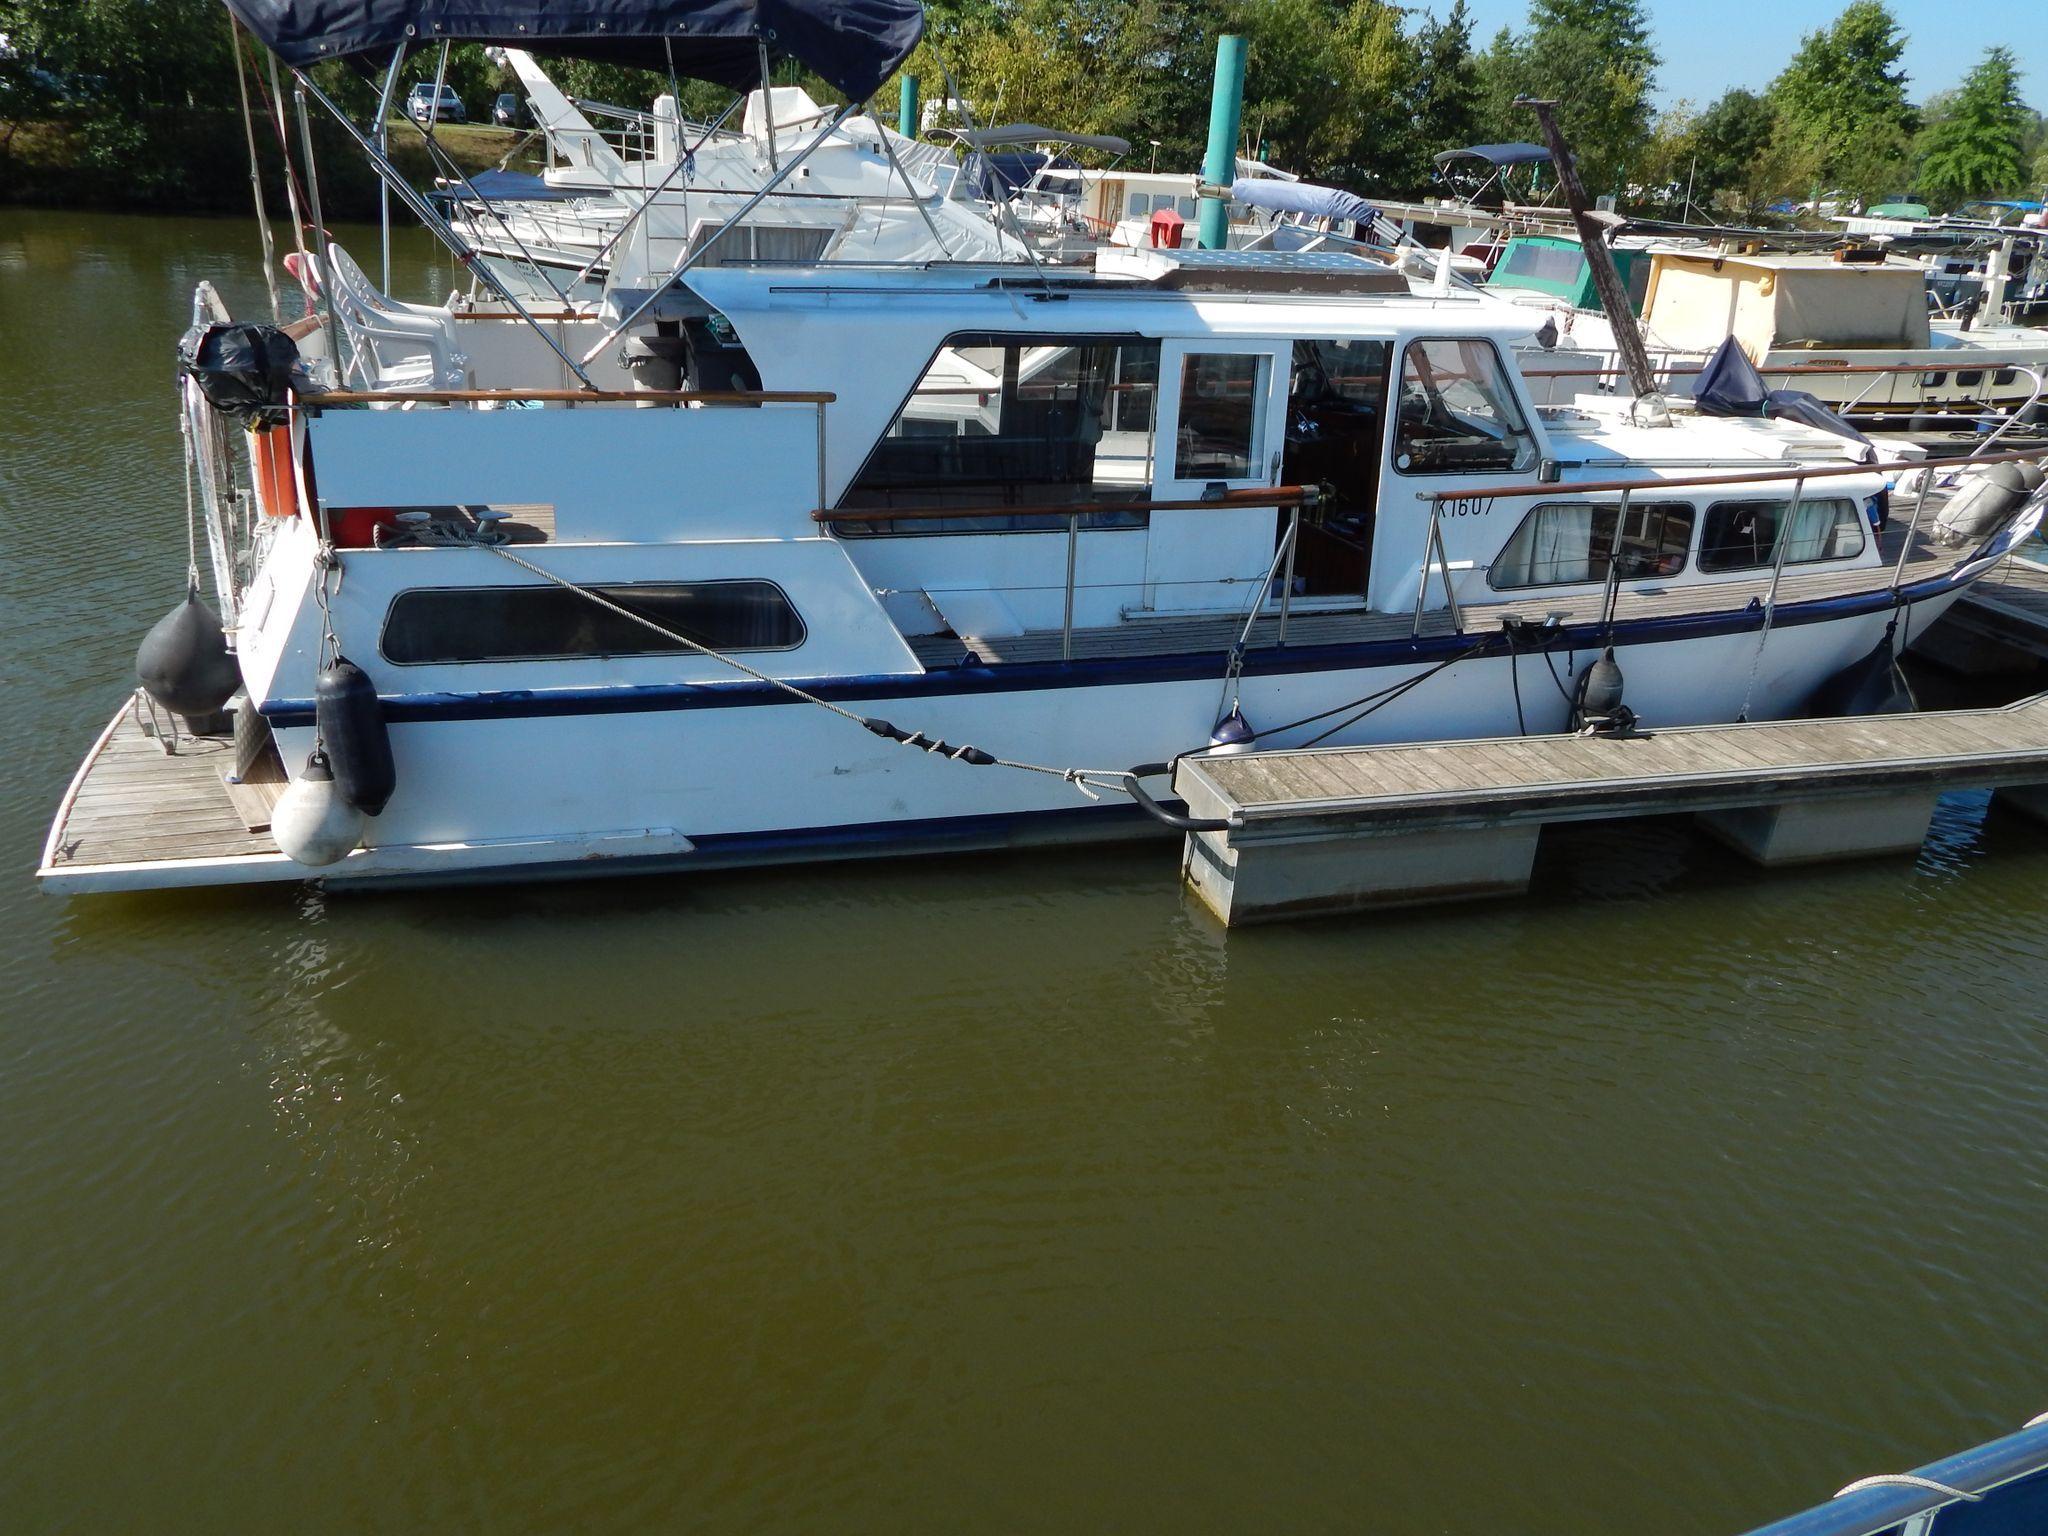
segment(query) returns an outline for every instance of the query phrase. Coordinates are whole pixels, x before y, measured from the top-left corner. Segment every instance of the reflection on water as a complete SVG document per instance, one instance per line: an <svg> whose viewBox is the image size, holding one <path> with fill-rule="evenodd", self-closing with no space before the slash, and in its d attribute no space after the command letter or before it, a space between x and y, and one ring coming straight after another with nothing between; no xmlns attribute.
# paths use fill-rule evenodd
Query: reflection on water
<svg viewBox="0 0 2048 1536"><path fill-rule="evenodd" d="M64 780L124 685L134 638L176 594L184 556L169 359L193 279L214 275L245 310L262 301L239 225L0 213L0 364L11 409L0 467L0 625L13 709L0 812L13 878L0 884L7 1009L0 1032L1 1490L20 1529L1009 1529L1725 1532L2010 1427L2041 1408L2048 1066L2040 1022L2048 835L1967 795L1946 801L1921 859L1764 878L1674 821L1576 829L1547 843L1531 900L1224 935L1177 892L1172 847L374 896L274 890L56 901L25 877Z"/></svg>

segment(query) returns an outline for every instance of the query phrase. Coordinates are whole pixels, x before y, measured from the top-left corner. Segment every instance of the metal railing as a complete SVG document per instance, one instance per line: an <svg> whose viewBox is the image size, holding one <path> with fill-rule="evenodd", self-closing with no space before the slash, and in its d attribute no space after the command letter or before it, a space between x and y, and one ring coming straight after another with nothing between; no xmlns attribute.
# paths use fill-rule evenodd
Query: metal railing
<svg viewBox="0 0 2048 1536"><path fill-rule="evenodd" d="M1027 504L873 508L816 508L811 519L823 525L853 524L870 526L906 522L976 521L1025 517L1064 519L1065 571L1063 590L1062 658L1071 661L1080 525L1083 518L1105 514L1146 512L1291 509L1289 526L1274 560L1277 566L1284 555L1285 573L1281 596L1278 643L1284 644L1289 614L1295 549L1302 510L1320 504L1322 490L1315 486L1287 485L1229 491L1193 499L1174 498L1107 501L1072 505L1036 506Z"/></svg>
<svg viewBox="0 0 2048 1536"><path fill-rule="evenodd" d="M1873 388L1887 376L1982 372L1986 395L1950 401L1920 399L1913 401L1887 400L1866 409L1892 415L1909 411L1962 415L1975 411L2005 409L2006 419L1987 437L1986 444L2002 436L2041 401L2048 379L2041 366L2018 360L1992 361L1969 367L1927 361L1895 364L1819 363L1758 367L1758 373L1765 378L1792 377L1872 376L1870 382L1850 400L1836 408L1843 413L1858 409ZM2025 403L2005 408L1994 403L1988 391L1997 388L1998 374L2027 375L2033 387ZM1521 376L1531 380L1619 378L1627 371L1614 366L1591 369L1524 369ZM1703 373L1705 364L1666 362L1653 370L1666 380Z"/></svg>
<svg viewBox="0 0 2048 1536"><path fill-rule="evenodd" d="M1432 570L1440 576L1454 633L1464 634L1463 612L1457 600L1440 526L1443 503L1541 498L1572 498L1619 492L1603 600L1603 622L1609 620L1618 595L1619 546L1632 494L1639 492L1664 494L1708 487L1792 483L1787 511L1777 533L1770 582L1764 601L1765 629L1768 633L1782 576L1792 543L1792 527L1809 481L1920 470L1925 473L1888 590L1900 588L1936 471L1944 467L1940 461L1894 460L1863 464L1803 466L1779 470L1756 470L1656 479L1537 482L1488 489L1481 494L1468 490L1418 491L1416 497L1430 506L1411 634L1421 634ZM2012 462L2048 461L2048 446L1974 457L1966 462L1973 467Z"/></svg>

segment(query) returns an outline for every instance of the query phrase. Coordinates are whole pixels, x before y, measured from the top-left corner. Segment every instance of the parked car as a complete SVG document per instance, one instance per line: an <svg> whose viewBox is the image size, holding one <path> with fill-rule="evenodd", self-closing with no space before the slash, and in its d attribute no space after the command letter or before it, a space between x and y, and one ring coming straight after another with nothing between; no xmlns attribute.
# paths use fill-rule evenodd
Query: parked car
<svg viewBox="0 0 2048 1536"><path fill-rule="evenodd" d="M517 125L520 113L520 99L516 93L506 92L497 96L492 107L492 118L496 125L509 128Z"/></svg>
<svg viewBox="0 0 2048 1536"><path fill-rule="evenodd" d="M412 87L406 103L406 113L416 121L467 122L466 107L451 87L441 85L437 103L435 86L429 82L419 82Z"/></svg>

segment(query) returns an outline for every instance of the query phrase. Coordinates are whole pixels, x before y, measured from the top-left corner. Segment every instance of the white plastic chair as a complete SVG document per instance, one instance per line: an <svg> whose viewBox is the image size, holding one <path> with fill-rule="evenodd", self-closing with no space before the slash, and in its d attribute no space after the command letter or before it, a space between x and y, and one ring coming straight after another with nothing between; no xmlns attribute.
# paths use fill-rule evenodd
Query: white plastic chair
<svg viewBox="0 0 2048 1536"><path fill-rule="evenodd" d="M344 372L344 382L367 390L450 389L464 387L469 360L455 349L452 313L448 309L404 304L376 291L355 261L337 243L329 242L325 276L330 301L348 336L351 354Z"/></svg>

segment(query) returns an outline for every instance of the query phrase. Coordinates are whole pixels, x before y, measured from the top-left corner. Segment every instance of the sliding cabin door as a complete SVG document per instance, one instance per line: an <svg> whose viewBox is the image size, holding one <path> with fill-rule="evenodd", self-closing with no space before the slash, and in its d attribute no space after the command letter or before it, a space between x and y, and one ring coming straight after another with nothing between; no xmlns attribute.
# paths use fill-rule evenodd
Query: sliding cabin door
<svg viewBox="0 0 2048 1536"><path fill-rule="evenodd" d="M1219 340L1168 340L1162 343L1153 492L1160 501L1196 501L1213 494L1264 489L1276 484L1282 461L1288 352L1286 343ZM1146 568L1146 602L1155 613L1200 610L1248 611L1273 563L1278 515L1270 506L1151 512Z"/></svg>

